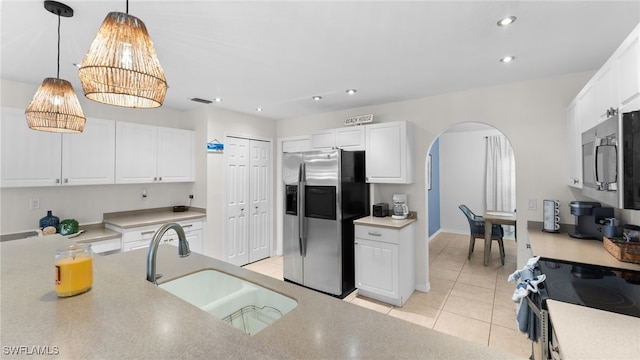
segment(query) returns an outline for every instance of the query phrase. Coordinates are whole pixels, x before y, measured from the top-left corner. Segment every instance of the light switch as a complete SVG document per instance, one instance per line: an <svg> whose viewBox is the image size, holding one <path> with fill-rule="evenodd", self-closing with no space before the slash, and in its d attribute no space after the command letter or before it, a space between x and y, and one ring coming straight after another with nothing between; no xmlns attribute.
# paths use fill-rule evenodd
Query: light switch
<svg viewBox="0 0 640 360"><path fill-rule="evenodd" d="M528 199L528 210L536 210L537 208L537 200L535 199Z"/></svg>

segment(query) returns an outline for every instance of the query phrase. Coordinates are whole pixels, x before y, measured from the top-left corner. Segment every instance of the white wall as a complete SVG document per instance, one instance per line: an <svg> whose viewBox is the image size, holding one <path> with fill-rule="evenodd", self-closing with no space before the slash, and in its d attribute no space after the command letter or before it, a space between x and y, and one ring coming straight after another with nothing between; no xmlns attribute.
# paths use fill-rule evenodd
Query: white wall
<svg viewBox="0 0 640 360"><path fill-rule="evenodd" d="M441 183L440 192L441 205L440 209L441 231L468 234L469 230L468 222L458 207L461 204L466 204L475 214L482 215L486 206L485 194L486 176L486 136L499 135L499 131L489 127L488 129L471 131L448 131L439 136L440 142L440 179Z"/></svg>
<svg viewBox="0 0 640 360"><path fill-rule="evenodd" d="M576 198L566 185L566 141L565 110L567 105L590 78L594 72L579 73L435 96L420 99L352 109L299 118L277 121L278 137L301 135L315 129L340 127L345 118L363 114L373 113L375 122L385 122L407 120L415 122L416 164L417 181L411 185L376 185L372 187L376 201L389 200L394 192L408 193L411 209L419 212L416 247L416 278L418 285L428 287L427 232L424 173L426 153L436 137L453 125L470 121L488 124L501 131L511 141L516 158L517 209L524 209L518 212L519 260L525 257L526 225L528 220L541 221L542 217L541 205L535 210L527 210L527 199L538 199L539 204L546 198L559 199L564 205ZM567 206L560 209L563 223L572 217Z"/></svg>

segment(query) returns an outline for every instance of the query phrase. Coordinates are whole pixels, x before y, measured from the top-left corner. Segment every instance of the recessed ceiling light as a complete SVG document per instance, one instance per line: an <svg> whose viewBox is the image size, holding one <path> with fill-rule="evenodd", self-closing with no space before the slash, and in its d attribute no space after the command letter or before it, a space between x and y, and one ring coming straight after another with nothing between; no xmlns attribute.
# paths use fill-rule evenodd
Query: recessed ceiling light
<svg viewBox="0 0 640 360"><path fill-rule="evenodd" d="M516 58L513 56L506 56L500 59L500 61L504 63L508 63L513 61Z"/></svg>
<svg viewBox="0 0 640 360"><path fill-rule="evenodd" d="M497 24L497 25L502 27L507 26L511 24L516 21L516 17L514 16L509 16L498 21Z"/></svg>
<svg viewBox="0 0 640 360"><path fill-rule="evenodd" d="M263 110L263 108L259 107L255 109L257 110L255 111L262 112Z"/></svg>
<svg viewBox="0 0 640 360"><path fill-rule="evenodd" d="M77 68L79 68L77 69L81 68L81 64L79 63L73 63L72 65Z"/></svg>
<svg viewBox="0 0 640 360"><path fill-rule="evenodd" d="M355 89L349 89L345 91L347 92L347 93L351 95L356 93L358 91Z"/></svg>
<svg viewBox="0 0 640 360"><path fill-rule="evenodd" d="M318 101L322 99L322 97L320 96L313 96L312 98L313 100Z"/></svg>
<svg viewBox="0 0 640 360"><path fill-rule="evenodd" d="M220 102L222 101L222 98L216 97L215 99L214 97L214 101L219 103Z"/></svg>

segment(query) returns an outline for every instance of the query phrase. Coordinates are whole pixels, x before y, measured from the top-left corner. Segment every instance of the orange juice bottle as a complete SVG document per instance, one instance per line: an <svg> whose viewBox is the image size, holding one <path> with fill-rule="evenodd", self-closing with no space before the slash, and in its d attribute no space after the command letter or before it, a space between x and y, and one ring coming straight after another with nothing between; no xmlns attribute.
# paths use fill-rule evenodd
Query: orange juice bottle
<svg viewBox="0 0 640 360"><path fill-rule="evenodd" d="M76 295L87 291L91 288L93 281L93 255L90 244L76 244L57 249L55 263L55 291L59 297L66 297Z"/></svg>

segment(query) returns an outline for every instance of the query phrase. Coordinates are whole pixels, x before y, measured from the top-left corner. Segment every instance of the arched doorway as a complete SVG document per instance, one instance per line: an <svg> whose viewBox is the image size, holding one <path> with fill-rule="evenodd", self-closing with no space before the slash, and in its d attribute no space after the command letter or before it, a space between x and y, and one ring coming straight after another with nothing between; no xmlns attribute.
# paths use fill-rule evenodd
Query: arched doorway
<svg viewBox="0 0 640 360"><path fill-rule="evenodd" d="M516 202L515 175L515 156L510 142L500 130L483 123L466 122L451 126L441 133L430 145L425 160L426 193L427 235L429 241L440 232L468 234L469 228L468 222L458 208L459 204L464 204L480 215L488 208L495 210L514 211ZM505 167L500 162L509 159L496 160L495 155L499 157L505 154L495 154L496 142L500 142L497 152L503 152L505 146L510 154L512 164ZM506 238L514 239L515 227L505 228ZM508 187L507 195L495 193ZM511 197L506 201L495 199L504 196ZM429 283L429 270L427 270L427 283ZM506 171L510 174L499 174Z"/></svg>

